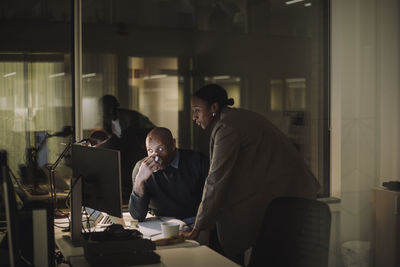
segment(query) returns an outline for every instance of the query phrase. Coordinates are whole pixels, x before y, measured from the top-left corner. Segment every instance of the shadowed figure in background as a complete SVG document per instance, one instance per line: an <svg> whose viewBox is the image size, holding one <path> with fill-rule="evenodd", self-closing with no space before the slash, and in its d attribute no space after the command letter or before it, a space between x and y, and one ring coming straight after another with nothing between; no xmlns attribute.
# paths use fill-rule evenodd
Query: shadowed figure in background
<svg viewBox="0 0 400 267"><path fill-rule="evenodd" d="M122 108L119 107L120 105L116 97L111 95L105 95L100 98L100 103L102 118L102 127L111 137L105 142L98 147L114 149L120 151L121 159L121 178L123 203L128 204L130 195L132 188L132 181L131 176L134 164L145 156L146 154L145 140L148 132L156 126L147 118L147 117L136 111Z"/></svg>

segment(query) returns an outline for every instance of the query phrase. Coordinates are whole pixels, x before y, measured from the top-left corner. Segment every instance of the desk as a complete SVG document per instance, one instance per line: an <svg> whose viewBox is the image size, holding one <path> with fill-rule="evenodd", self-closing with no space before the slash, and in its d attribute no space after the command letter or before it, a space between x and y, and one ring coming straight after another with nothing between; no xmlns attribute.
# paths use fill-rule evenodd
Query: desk
<svg viewBox="0 0 400 267"><path fill-rule="evenodd" d="M55 242L57 246L60 250L66 260L70 260L74 257L84 256L84 252L83 247L77 247L73 246L71 241L70 234L66 232L62 232L62 227L68 227L69 223L68 218L64 218L60 219L55 219L55 225L59 227L55 227ZM186 240L185 242L166 246L157 246L156 249L157 251L160 250L176 248L182 248L195 247L199 246L199 242L192 240ZM131 218L129 213L124 213L123 216L126 226L130 227L130 220ZM157 235L149 237L144 234L144 238L146 238L154 240L163 237L162 234ZM162 222L164 220L149 217L148 219L150 220ZM104 228L100 229L95 230L104 230Z"/></svg>
<svg viewBox="0 0 400 267"><path fill-rule="evenodd" d="M196 246L198 247L184 248L174 248L154 251L161 256L161 262L157 264L141 265L136 265L136 267L202 267L206 266L211 267L238 267L239 265L225 257L212 250L206 246ZM71 257L70 260L72 267L77 266L81 267L90 266L87 262L84 256L77 256L75 257Z"/></svg>
<svg viewBox="0 0 400 267"><path fill-rule="evenodd" d="M231 267L240 266L227 258L219 254L206 246L200 246L199 243L193 240L187 240L183 243L166 246L157 246L155 252L161 256L161 262L157 264L141 265L135 265L138 267L185 267L189 266L194 267L203 267L205 266L212 267L216 266L221 267ZM70 238L66 237L67 233L63 233L59 227L55 234L56 238L56 243L59 249L60 249L66 260L70 262L72 267L76 266L81 267L90 266L84 255L83 247L74 247L71 243ZM68 225L68 219L57 219L57 224L60 226L64 226Z"/></svg>

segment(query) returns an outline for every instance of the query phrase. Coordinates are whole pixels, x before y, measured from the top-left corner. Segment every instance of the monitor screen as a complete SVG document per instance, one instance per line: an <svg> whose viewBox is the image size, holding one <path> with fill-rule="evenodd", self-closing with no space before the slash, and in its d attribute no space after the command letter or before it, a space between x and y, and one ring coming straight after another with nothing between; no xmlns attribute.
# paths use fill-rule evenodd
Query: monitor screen
<svg viewBox="0 0 400 267"><path fill-rule="evenodd" d="M36 154L37 159L37 163L40 168L45 168L48 163L48 158L47 143L48 133L45 131L35 131L34 135L35 137L35 147L37 151Z"/></svg>
<svg viewBox="0 0 400 267"><path fill-rule="evenodd" d="M72 159L73 177L81 179L82 185L82 205L117 217L122 217L121 177L120 158L120 151L95 147L84 146L80 144L74 144L72 147Z"/></svg>

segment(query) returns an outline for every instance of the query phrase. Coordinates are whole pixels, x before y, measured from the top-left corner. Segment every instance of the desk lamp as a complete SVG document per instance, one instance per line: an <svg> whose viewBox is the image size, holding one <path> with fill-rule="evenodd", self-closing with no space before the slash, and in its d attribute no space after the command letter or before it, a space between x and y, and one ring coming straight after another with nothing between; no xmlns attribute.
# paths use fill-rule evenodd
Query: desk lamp
<svg viewBox="0 0 400 267"><path fill-rule="evenodd" d="M72 136L73 130L72 126L64 126L62 131L56 133L48 136L49 137L57 136L60 137L69 137L69 141L65 148L53 164L47 164L46 168L48 169L49 175L50 184L49 186L50 191L51 199L53 203L54 213L54 217L57 218L61 218L69 216L65 214L64 214L58 210L57 205L56 187L55 182L55 171L58 165L68 152L72 146L73 141L73 137Z"/></svg>

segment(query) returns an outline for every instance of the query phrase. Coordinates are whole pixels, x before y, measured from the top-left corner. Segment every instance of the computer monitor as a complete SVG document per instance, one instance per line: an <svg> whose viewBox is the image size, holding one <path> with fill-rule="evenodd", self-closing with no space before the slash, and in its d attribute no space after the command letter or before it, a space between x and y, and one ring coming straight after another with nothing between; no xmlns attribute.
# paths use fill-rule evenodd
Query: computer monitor
<svg viewBox="0 0 400 267"><path fill-rule="evenodd" d="M45 131L35 131L34 134L35 138L35 142L36 156L38 167L43 168L45 168L48 163L48 154L47 143L48 133Z"/></svg>
<svg viewBox="0 0 400 267"><path fill-rule="evenodd" d="M82 186L82 206L91 208L108 214L117 217L122 217L121 177L120 156L120 152L115 150L86 146L79 144L74 144L72 147L72 161L73 175L75 179L80 179Z"/></svg>

